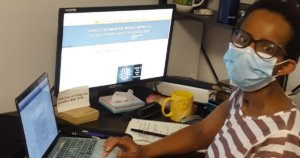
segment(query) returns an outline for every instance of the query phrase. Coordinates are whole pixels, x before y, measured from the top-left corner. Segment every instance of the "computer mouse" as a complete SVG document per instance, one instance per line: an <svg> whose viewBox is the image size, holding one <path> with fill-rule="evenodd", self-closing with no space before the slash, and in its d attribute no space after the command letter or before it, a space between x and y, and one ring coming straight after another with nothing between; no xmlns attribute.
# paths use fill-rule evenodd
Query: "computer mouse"
<svg viewBox="0 0 300 158"><path fill-rule="evenodd" d="M192 115L185 117L183 119L182 118L180 122L183 123L192 124L197 122L203 119L202 118L202 117L198 115Z"/></svg>

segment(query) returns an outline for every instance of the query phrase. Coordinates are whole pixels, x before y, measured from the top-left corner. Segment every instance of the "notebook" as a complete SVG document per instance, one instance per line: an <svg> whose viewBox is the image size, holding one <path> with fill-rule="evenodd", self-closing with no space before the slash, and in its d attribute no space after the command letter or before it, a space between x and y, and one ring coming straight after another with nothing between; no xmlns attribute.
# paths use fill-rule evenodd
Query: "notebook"
<svg viewBox="0 0 300 158"><path fill-rule="evenodd" d="M126 129L125 133L131 135L135 143L142 145L148 144L158 140L162 138L162 137L151 135L143 133L136 132L131 130L132 129L136 129L151 132L163 135L169 135L185 127L189 126L188 124L184 124L172 122L166 122L150 120L138 119L131 119Z"/></svg>
<svg viewBox="0 0 300 158"><path fill-rule="evenodd" d="M92 138L64 137L60 136L58 130L56 122L51 96L49 85L48 76L46 73L44 73L36 80L25 90L16 98L16 105L19 116L27 152L28 157L32 158L49 157L101 157L102 153L102 145L104 140L100 139ZM81 144L77 142L84 142L76 149L83 149L88 148L89 150L82 152L76 153L74 147L66 147L67 144ZM114 158L116 150L115 150L109 155ZM64 154L58 153L63 150L67 151ZM67 150L73 150L71 152Z"/></svg>

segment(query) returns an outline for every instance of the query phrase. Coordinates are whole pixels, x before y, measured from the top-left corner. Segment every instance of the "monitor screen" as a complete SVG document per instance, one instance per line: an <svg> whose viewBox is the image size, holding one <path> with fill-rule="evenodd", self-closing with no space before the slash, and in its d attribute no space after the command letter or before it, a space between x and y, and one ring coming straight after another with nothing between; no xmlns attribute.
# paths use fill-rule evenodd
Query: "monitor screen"
<svg viewBox="0 0 300 158"><path fill-rule="evenodd" d="M58 38L56 63L55 92L56 96L61 91L72 88L87 85L91 89L97 89L121 86L130 84L133 85L141 82L159 80L163 78L166 74L173 23L173 17L175 9L173 5L142 5L140 6L96 7L84 8L60 8L59 13Z"/></svg>

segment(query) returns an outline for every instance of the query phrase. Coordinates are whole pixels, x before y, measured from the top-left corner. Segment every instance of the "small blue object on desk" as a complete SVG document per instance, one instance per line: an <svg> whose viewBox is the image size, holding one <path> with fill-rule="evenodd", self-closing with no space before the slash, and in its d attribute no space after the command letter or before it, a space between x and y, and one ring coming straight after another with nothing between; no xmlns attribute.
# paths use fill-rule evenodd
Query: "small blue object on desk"
<svg viewBox="0 0 300 158"><path fill-rule="evenodd" d="M90 132L86 130L82 130L82 134L87 136L100 138L101 139L106 139L110 136L103 134L94 132Z"/></svg>

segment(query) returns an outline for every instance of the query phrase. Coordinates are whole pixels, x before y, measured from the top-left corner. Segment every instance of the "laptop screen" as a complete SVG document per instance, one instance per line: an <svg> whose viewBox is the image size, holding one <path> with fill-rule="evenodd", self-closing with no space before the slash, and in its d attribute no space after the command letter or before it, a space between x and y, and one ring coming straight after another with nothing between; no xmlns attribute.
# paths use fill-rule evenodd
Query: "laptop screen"
<svg viewBox="0 0 300 158"><path fill-rule="evenodd" d="M58 134L58 132L52 103L49 85L48 78L45 73L40 77L19 96L16 100L18 111L19 111L27 148L29 158L30 157L42 157L45 153Z"/></svg>

